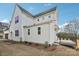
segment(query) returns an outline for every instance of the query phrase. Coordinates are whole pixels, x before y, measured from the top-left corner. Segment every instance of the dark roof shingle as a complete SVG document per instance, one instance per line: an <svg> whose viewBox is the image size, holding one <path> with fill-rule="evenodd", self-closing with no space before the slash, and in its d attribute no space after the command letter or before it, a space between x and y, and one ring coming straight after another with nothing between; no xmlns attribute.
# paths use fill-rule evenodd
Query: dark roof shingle
<svg viewBox="0 0 79 59"><path fill-rule="evenodd" d="M29 12L23 8L19 5L17 3L17 5L20 9L23 13L24 12L29 15L33 17L37 17L43 15L52 11L56 10L57 7L54 7L50 9L40 13L36 15L33 15Z"/></svg>

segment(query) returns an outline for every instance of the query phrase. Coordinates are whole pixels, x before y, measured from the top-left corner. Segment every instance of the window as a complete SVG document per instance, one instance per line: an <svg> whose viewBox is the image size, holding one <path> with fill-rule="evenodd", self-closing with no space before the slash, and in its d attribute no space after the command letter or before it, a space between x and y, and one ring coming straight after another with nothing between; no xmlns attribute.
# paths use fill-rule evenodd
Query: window
<svg viewBox="0 0 79 59"><path fill-rule="evenodd" d="M15 24L19 22L19 16L16 16L15 19Z"/></svg>
<svg viewBox="0 0 79 59"><path fill-rule="evenodd" d="M30 29L28 29L28 35L30 35Z"/></svg>
<svg viewBox="0 0 79 59"><path fill-rule="evenodd" d="M42 34L41 33L41 29L42 28L38 27L38 35Z"/></svg>
<svg viewBox="0 0 79 59"><path fill-rule="evenodd" d="M51 18L50 14L48 17L49 18Z"/></svg>
<svg viewBox="0 0 79 59"><path fill-rule="evenodd" d="M39 19L36 20L39 21Z"/></svg>
<svg viewBox="0 0 79 59"><path fill-rule="evenodd" d="M19 30L15 30L15 36L19 36Z"/></svg>
<svg viewBox="0 0 79 59"><path fill-rule="evenodd" d="M44 16L42 18L44 21Z"/></svg>

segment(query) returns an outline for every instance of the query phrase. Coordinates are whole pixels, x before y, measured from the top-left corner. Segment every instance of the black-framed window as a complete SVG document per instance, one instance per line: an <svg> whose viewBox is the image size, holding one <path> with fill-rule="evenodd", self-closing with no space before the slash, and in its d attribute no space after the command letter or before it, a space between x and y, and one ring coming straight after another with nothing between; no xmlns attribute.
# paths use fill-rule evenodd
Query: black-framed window
<svg viewBox="0 0 79 59"><path fill-rule="evenodd" d="M38 27L38 35L42 34L41 33L41 27Z"/></svg>
<svg viewBox="0 0 79 59"><path fill-rule="evenodd" d="M51 18L51 15L49 15L48 18Z"/></svg>
<svg viewBox="0 0 79 59"><path fill-rule="evenodd" d="M30 35L30 29L28 29L28 35Z"/></svg>
<svg viewBox="0 0 79 59"><path fill-rule="evenodd" d="M15 30L15 36L19 36L19 30Z"/></svg>
<svg viewBox="0 0 79 59"><path fill-rule="evenodd" d="M19 22L19 16L16 16L15 19L15 24Z"/></svg>
<svg viewBox="0 0 79 59"><path fill-rule="evenodd" d="M39 19L36 20L39 21Z"/></svg>

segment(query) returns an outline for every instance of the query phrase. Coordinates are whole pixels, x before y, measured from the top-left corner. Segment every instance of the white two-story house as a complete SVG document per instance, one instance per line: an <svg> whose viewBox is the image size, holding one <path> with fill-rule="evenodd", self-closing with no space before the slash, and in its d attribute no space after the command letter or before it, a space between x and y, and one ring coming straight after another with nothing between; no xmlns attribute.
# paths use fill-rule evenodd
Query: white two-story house
<svg viewBox="0 0 79 59"><path fill-rule="evenodd" d="M12 16L10 25L9 30L9 38L10 40L19 41L23 41L24 43L24 41L36 43L41 44L45 44L45 42L48 42L49 45L50 43L50 45L57 41L56 32L57 24L58 16L57 11L57 7L52 8L46 11L40 13L36 15L33 15L19 5L17 3L14 9L13 15Z"/></svg>

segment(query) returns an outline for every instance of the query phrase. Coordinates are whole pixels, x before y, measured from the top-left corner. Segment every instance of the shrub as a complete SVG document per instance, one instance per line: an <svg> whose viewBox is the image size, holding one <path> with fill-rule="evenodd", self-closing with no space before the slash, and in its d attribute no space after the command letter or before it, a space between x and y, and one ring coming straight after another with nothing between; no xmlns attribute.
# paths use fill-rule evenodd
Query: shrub
<svg viewBox="0 0 79 59"><path fill-rule="evenodd" d="M59 32L61 33L57 33L57 36L59 39L64 38L62 39L67 39L68 40L69 39L74 41L76 39L76 35L75 35L71 33Z"/></svg>

